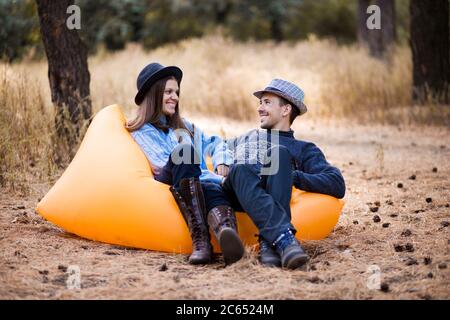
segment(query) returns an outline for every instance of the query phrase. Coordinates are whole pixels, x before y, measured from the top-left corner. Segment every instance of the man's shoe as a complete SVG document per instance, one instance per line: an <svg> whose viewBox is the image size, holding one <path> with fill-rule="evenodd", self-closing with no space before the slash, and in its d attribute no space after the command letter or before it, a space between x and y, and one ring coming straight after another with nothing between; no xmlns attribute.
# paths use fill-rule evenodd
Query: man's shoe
<svg viewBox="0 0 450 320"><path fill-rule="evenodd" d="M276 251L273 245L269 242L260 237L259 240L259 253L258 258L261 264L265 266L272 267L281 267L281 258L280 256Z"/></svg>
<svg viewBox="0 0 450 320"><path fill-rule="evenodd" d="M234 211L231 207L223 205L215 207L209 211L207 221L217 240L221 249L224 258L225 264L229 265L241 259L244 254L244 247L237 231L237 223Z"/></svg>
<svg viewBox="0 0 450 320"><path fill-rule="evenodd" d="M297 269L303 265L309 260L309 256L305 252L298 241L295 237L291 230L288 230L283 233L275 240L274 245L278 253L281 257L281 263L283 268L292 269Z"/></svg>

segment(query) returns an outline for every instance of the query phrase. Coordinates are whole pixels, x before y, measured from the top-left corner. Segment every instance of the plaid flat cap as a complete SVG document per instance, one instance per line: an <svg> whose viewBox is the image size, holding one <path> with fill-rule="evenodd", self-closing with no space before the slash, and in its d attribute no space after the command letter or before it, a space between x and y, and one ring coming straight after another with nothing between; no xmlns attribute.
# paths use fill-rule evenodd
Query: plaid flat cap
<svg viewBox="0 0 450 320"><path fill-rule="evenodd" d="M260 99L264 93L269 92L277 95L282 97L291 103L298 108L301 115L307 112L307 108L304 102L304 91L294 84L290 82L280 79L273 79L269 84L264 90L254 92L254 96Z"/></svg>

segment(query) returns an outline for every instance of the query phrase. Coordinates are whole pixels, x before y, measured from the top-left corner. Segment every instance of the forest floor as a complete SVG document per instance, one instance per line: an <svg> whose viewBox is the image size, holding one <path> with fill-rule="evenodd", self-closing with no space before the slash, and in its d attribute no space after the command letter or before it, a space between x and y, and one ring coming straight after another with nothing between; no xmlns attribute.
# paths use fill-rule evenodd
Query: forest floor
<svg viewBox="0 0 450 320"><path fill-rule="evenodd" d="M131 249L89 241L65 232L37 215L34 209L38 201L51 187L50 183L34 184L31 195L26 198L0 191L0 299L450 299L450 293L450 225L450 133L448 129L428 127L416 128L371 125L367 126L312 122L297 120L294 127L297 138L315 142L325 153L329 162L341 169L347 184L346 203L338 224L330 236L324 240L303 242L304 247L312 258L303 269L292 271L262 267L257 261L256 248L249 248L241 261L226 267L219 255L213 264L205 266L190 266L183 255ZM229 136L242 133L251 128L253 124L224 121L209 125L205 119L198 119L196 124L210 132L220 132ZM80 271L81 289L72 289L67 286L70 271L75 267Z"/></svg>

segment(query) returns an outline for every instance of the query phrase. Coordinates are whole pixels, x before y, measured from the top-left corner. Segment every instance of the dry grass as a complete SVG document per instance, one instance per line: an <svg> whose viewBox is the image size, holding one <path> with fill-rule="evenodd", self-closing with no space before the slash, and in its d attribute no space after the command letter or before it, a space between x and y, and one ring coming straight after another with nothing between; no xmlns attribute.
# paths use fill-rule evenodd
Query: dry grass
<svg viewBox="0 0 450 320"><path fill-rule="evenodd" d="M305 117L311 119L350 119L365 123L384 123L422 125L448 125L450 121L450 108L446 106L411 107L410 95L411 79L411 60L409 48L395 48L389 65L370 58L364 50L355 46L341 47L330 41L311 39L296 44L252 43L236 43L220 36L211 36L201 39L187 40L174 45L170 45L145 53L140 46L131 45L124 51L113 54L102 52L90 58L91 90L94 112L112 103L119 103L129 111L134 109L135 79L142 67L151 61L158 61L166 65L178 65L185 71L181 89L181 104L184 114L226 117L241 120L253 120L258 100L250 93L263 87L275 76L290 80L300 85L306 91L306 102L311 111ZM55 133L53 122L54 111L50 99L46 62L25 61L14 65L0 64L0 128L2 135L0 146L1 163L0 186L24 194L29 191L29 179L41 178L43 182L50 176L54 176L56 164L64 166L68 163L61 160L70 153L54 139ZM37 169L31 170L30 165L34 165Z"/></svg>
<svg viewBox="0 0 450 320"><path fill-rule="evenodd" d="M402 128L375 126L371 127L338 125L299 119L295 126L297 138L315 141L324 151L329 161L341 168L347 183L346 207L337 227L330 237L322 241L311 241L303 244L312 258L304 270L290 271L263 268L257 262L254 248L249 248L246 256L236 264L225 268L221 259L209 266L198 267L187 265L186 256L123 248L89 241L63 232L34 213L34 207L38 199L46 193L51 184L37 186L30 197L22 198L3 194L0 198L0 298L13 299L202 299L450 299L449 249L450 241L449 227L441 222L449 220L450 135L447 129L429 129L426 135ZM200 127L208 126L208 132L224 131L227 136L242 133L255 123L236 123L222 118L213 125L206 119L194 119ZM381 271L381 281L389 286L389 292L368 289L366 285L369 275L366 271L370 265L378 265ZM66 288L67 275L62 268L77 264L80 268L82 290L70 290ZM412 244L410 251L396 252L393 245L403 245ZM380 215L381 222L373 223L373 215ZM406 228L412 232L409 236L402 235ZM376 207L380 204L377 212L371 212L370 208ZM413 174L417 175L415 180L407 179ZM432 197L432 202L426 203L426 197ZM383 228L382 223L390 223L389 227ZM160 271L164 263L168 270ZM427 257L432 261L428 264L424 264ZM408 261L418 263L407 266ZM396 187L401 181L403 188Z"/></svg>
<svg viewBox="0 0 450 320"><path fill-rule="evenodd" d="M237 43L222 37L212 36L207 38L188 40L147 53L137 46L130 46L124 51L114 54L105 54L94 57L91 62L92 78L92 94L97 108L115 102L132 107L136 75L144 65L152 61L159 61L166 65L178 65L184 70L184 77L182 87L181 104L184 110L217 116L223 116L239 120L247 120L254 119L255 114L254 110L258 102L251 92L263 88L272 78L279 77L292 81L302 87L306 93L306 102L312 112L307 116L311 118L349 118L364 122L391 123L411 123L448 125L450 121L450 114L448 106L411 107L411 93L412 71L410 50L406 47L398 47L394 49L389 63L384 63L376 59L370 58L365 50L356 46L342 47L330 41L313 39L295 44L254 43ZM117 66L127 66L119 71Z"/></svg>
<svg viewBox="0 0 450 320"><path fill-rule="evenodd" d="M54 155L61 151L54 141L53 117L45 62L27 62L11 65L0 65L0 230L0 298L12 299L65 298L152 298L173 299L192 298L313 299L317 298L344 299L356 298L363 299L449 299L449 251L450 235L445 223L449 218L450 135L447 126L450 121L448 106L410 107L411 60L408 48L397 48L389 65L370 59L364 51L355 47L339 47L331 42L312 40L292 45L267 43L239 44L220 37L186 41L146 53L138 46L129 46L125 51L114 54L102 53L90 58L91 88L94 111L113 103L123 104L127 111L132 111L136 75L146 63L153 61L181 66L185 74L182 84L182 106L184 114L208 131L229 137L255 127L255 108L258 101L250 94L265 85L274 76L297 82L305 90L310 112L295 122L298 138L314 141L323 148L330 161L342 169L348 186L344 213L333 235L322 241L304 243L313 258L304 270L290 272L264 268L259 265L251 248L243 260L225 269L220 260L211 266L194 267L187 264L184 256L120 248L73 237L44 221L33 212L36 204L62 172L57 168ZM367 267L374 264L380 266L382 280L389 285L389 292L366 288ZM83 286L81 290L66 290L64 266L80 265ZM395 252L394 245L413 244L414 251ZM375 213L369 211L378 200L380 209ZM374 214L380 215L381 223L373 223ZM400 234L408 228L413 233L406 237ZM424 264L424 257L431 257L431 263ZM159 271L163 264L167 265L168 271ZM417 175L415 180L407 179L413 174Z"/></svg>
<svg viewBox="0 0 450 320"><path fill-rule="evenodd" d="M30 184L34 179L45 180L56 172L53 159L54 151L53 145L54 137L52 130L53 125L52 118L52 110L46 108L39 84L26 73L15 74L10 67L0 66L0 156L0 187L22 194L28 194Z"/></svg>

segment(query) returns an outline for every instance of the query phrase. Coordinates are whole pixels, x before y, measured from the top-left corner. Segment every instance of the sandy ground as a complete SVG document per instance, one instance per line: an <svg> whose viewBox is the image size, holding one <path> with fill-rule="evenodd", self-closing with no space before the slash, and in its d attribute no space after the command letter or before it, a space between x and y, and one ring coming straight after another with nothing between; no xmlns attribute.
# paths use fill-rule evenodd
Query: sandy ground
<svg viewBox="0 0 450 320"><path fill-rule="evenodd" d="M226 267L219 256L213 264L206 266L190 266L186 261L186 256L123 248L89 241L67 233L42 219L34 210L36 203L51 187L50 183L33 185L33 194L26 198L0 192L0 298L5 299L450 299L450 236L449 232L450 212L450 135L448 130L431 128L410 128L344 125L296 120L296 137L318 143L330 162L342 169L347 185L346 205L340 220L333 233L326 240L305 242L304 246L312 258L304 269L293 271L261 267L257 262L255 248L248 248L245 257L236 264ZM197 125L229 136L250 129L252 125L217 121L213 128L200 118ZM68 289L69 272L74 266L80 270L81 289Z"/></svg>

